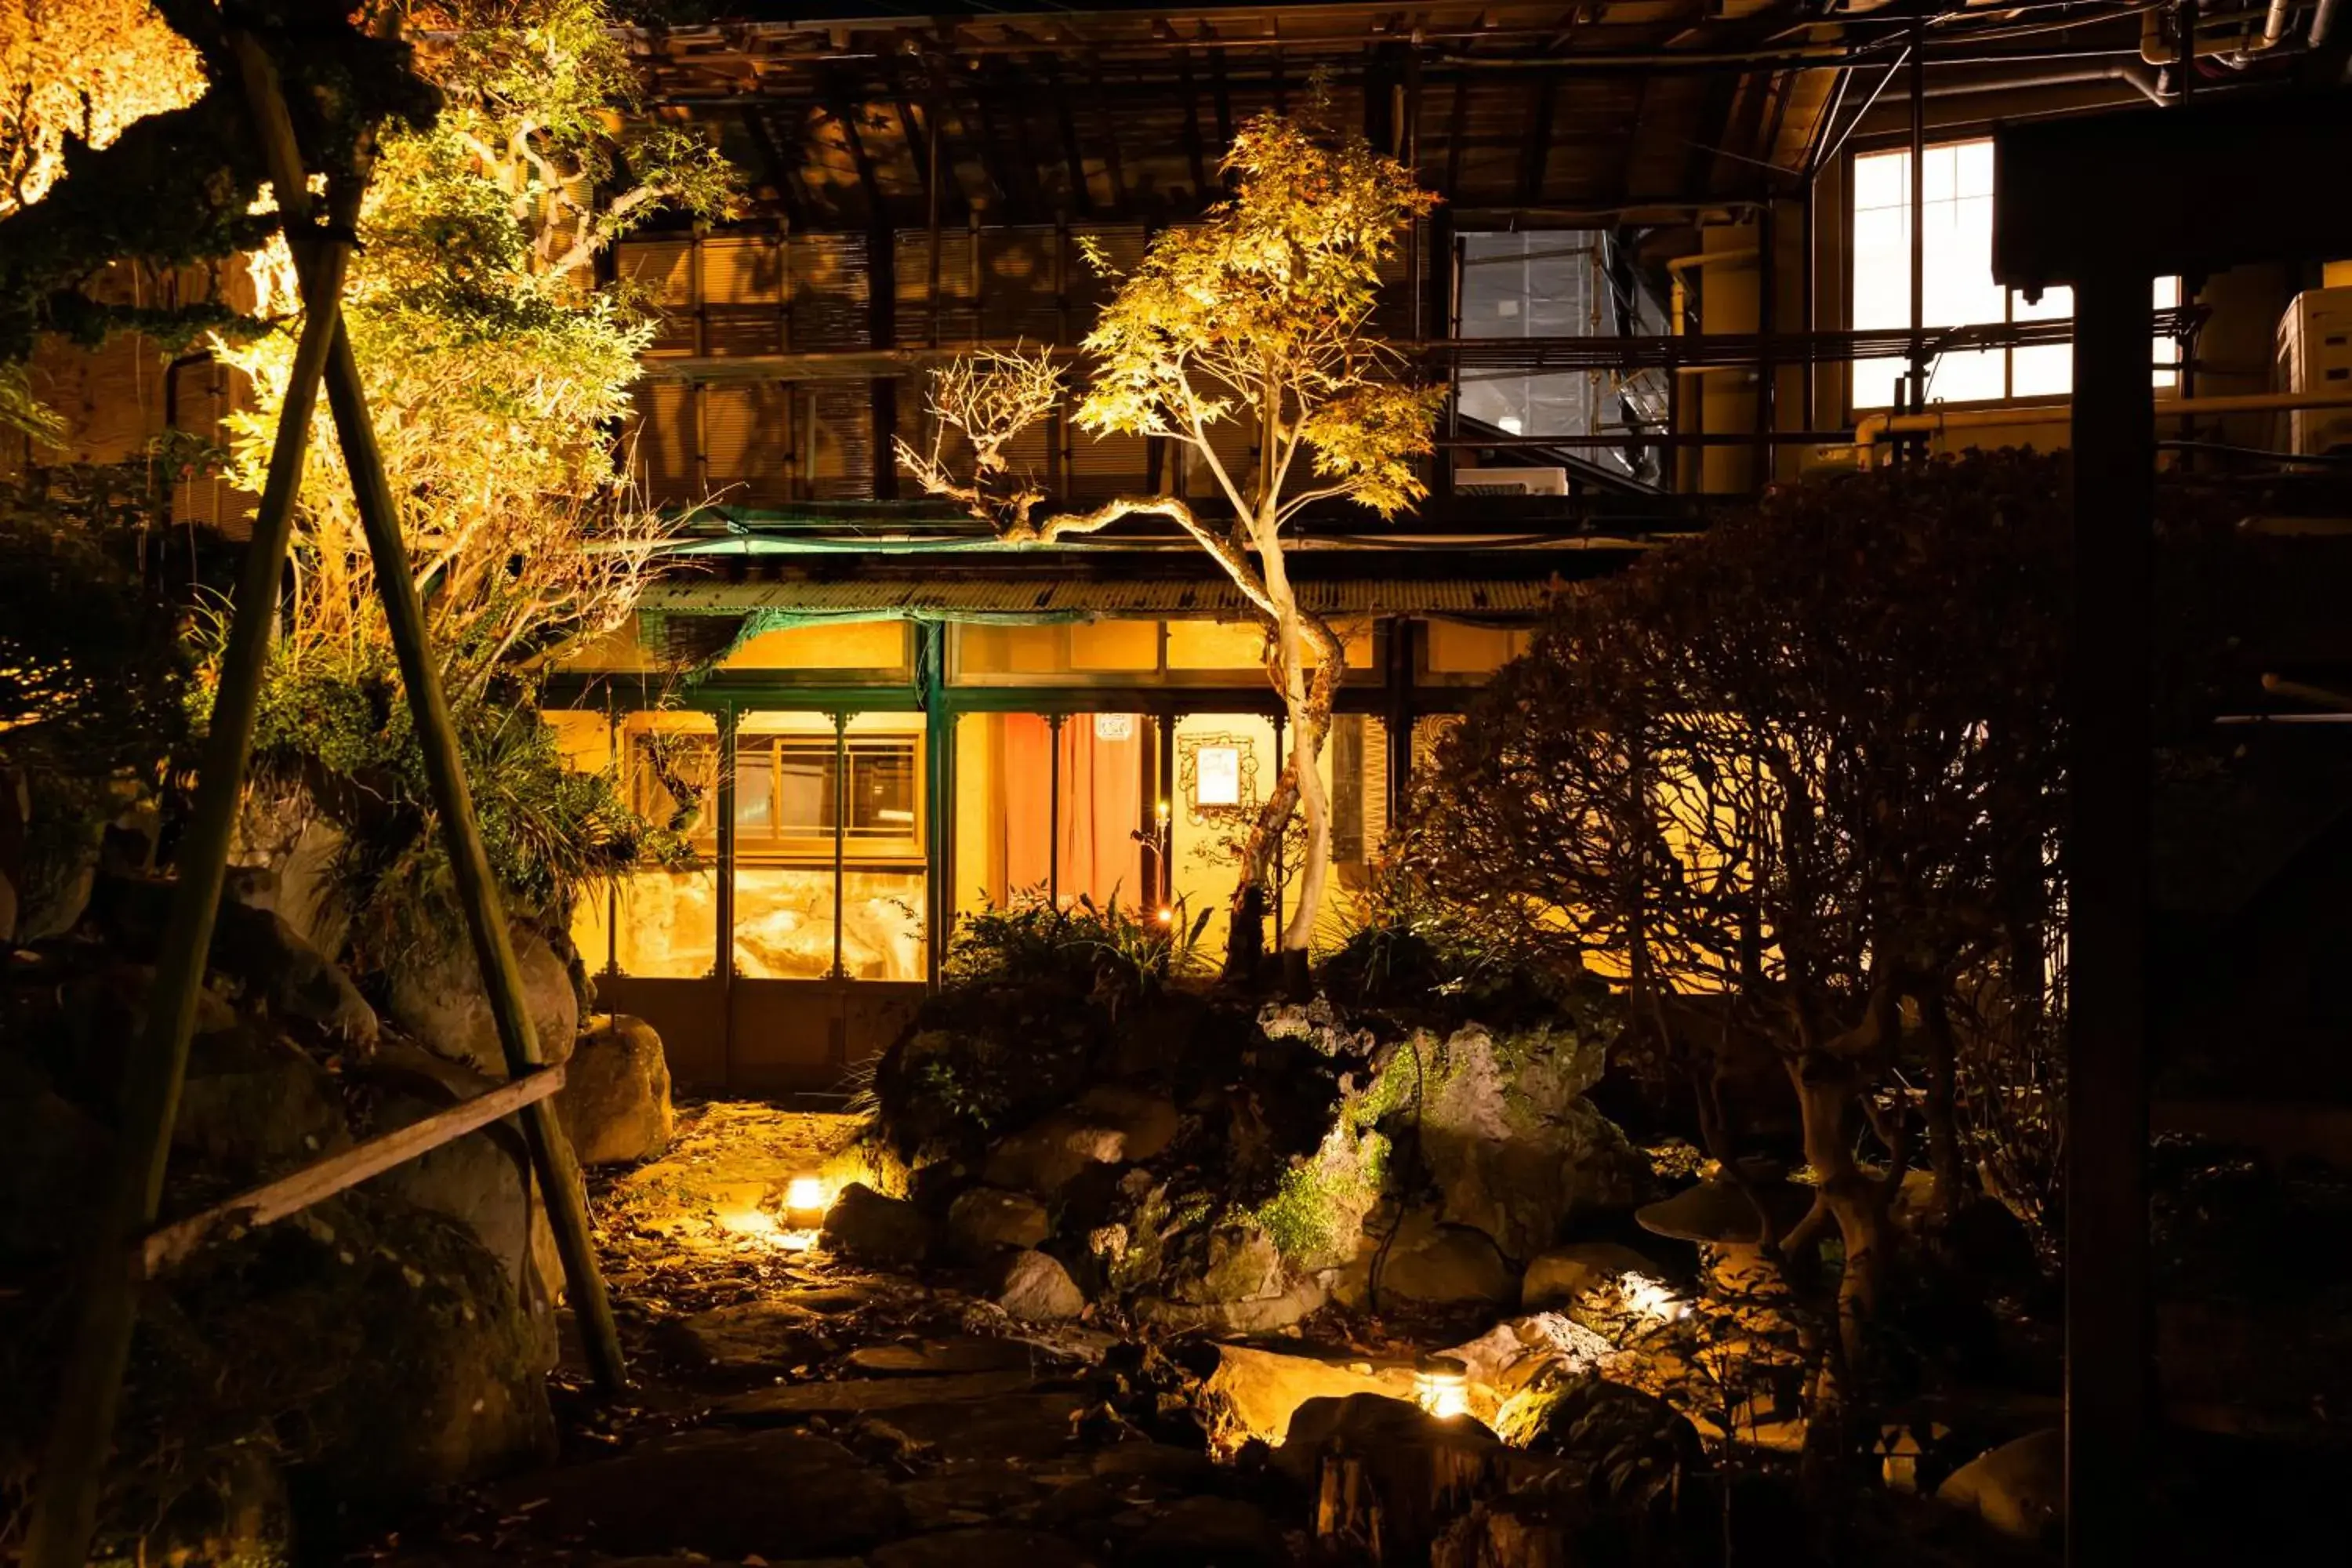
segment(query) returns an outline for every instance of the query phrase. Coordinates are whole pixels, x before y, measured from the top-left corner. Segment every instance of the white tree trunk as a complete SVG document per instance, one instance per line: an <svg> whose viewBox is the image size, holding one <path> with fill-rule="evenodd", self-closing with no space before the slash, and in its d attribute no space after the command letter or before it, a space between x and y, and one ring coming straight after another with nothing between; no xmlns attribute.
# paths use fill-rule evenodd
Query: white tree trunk
<svg viewBox="0 0 2352 1568"><path fill-rule="evenodd" d="M1276 633L1282 690L1290 732L1290 756L1307 832L1297 902L1278 941L1281 951L1304 952L1308 949L1327 889L1330 852L1329 803L1318 767L1328 719L1328 704L1310 698L1306 659L1307 635L1278 542L1260 552L1266 589L1277 610ZM1324 648L1325 658L1335 658L1335 649Z"/></svg>

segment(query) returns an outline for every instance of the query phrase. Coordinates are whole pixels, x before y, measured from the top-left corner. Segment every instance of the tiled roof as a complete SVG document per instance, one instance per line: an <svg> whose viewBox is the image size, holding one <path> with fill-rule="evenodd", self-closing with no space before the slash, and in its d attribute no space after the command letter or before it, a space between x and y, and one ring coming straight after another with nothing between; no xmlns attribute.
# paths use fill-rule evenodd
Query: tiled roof
<svg viewBox="0 0 2352 1568"><path fill-rule="evenodd" d="M1085 581L929 576L815 581L789 579L736 583L674 581L651 587L640 604L645 611L675 615L742 615L761 610L823 614L897 614L924 618L1116 615L1184 616L1245 616L1250 610L1237 589L1227 582L1192 580ZM1305 607L1324 615L1430 615L1509 616L1540 614L1551 590L1541 581L1483 579L1384 578L1301 582L1297 585Z"/></svg>

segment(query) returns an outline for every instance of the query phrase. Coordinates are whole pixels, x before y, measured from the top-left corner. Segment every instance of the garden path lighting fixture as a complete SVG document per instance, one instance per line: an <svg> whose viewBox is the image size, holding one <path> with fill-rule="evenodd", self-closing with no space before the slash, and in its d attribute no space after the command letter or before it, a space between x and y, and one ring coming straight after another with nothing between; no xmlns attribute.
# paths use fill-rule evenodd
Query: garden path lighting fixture
<svg viewBox="0 0 2352 1568"><path fill-rule="evenodd" d="M1468 1372L1465 1363L1456 1356L1434 1354L1423 1357L1416 1366L1414 1383L1416 1399L1425 1412L1442 1420L1468 1415Z"/></svg>
<svg viewBox="0 0 2352 1568"><path fill-rule="evenodd" d="M814 1175L798 1175L789 1181L783 1205L787 1221L793 1228L815 1228L822 1225L827 1199L824 1184L821 1177Z"/></svg>

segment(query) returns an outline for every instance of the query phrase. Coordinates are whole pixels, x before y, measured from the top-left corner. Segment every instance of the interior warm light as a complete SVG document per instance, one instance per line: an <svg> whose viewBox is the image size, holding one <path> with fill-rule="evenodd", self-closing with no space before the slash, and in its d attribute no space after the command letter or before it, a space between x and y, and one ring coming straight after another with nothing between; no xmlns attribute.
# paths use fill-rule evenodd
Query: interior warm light
<svg viewBox="0 0 2352 1568"><path fill-rule="evenodd" d="M823 1182L818 1176L804 1175L793 1178L789 1183L785 1203L786 1211L796 1220L821 1220L826 1197Z"/></svg>
<svg viewBox="0 0 2352 1568"><path fill-rule="evenodd" d="M1458 1359L1442 1354L1423 1357L1415 1370L1415 1390L1417 1401L1427 1413L1442 1419L1468 1414L1467 1367Z"/></svg>
<svg viewBox="0 0 2352 1568"><path fill-rule="evenodd" d="M1172 923L1173 914L1172 909L1163 906L1157 910L1157 918L1160 922L1164 924Z"/></svg>

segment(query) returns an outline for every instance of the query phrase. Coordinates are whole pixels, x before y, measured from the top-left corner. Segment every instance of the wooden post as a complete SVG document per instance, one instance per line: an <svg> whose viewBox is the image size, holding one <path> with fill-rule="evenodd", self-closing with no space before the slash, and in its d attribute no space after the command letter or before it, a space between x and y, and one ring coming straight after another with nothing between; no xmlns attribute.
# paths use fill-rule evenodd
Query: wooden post
<svg viewBox="0 0 2352 1568"><path fill-rule="evenodd" d="M2065 1369L2069 1562L2139 1562L2147 1506L2146 1468L2151 1415L2147 1187L2146 951L2151 783L2150 599L2153 570L2154 411L2148 316L2149 270L2120 266L2077 279L2074 354L2074 617L2068 714L2072 805L2064 849L2069 900L2068 1118L2065 1154Z"/></svg>
<svg viewBox="0 0 2352 1568"><path fill-rule="evenodd" d="M144 1029L123 1061L121 1151L83 1279L78 1332L62 1374L23 1562L29 1568L81 1568L95 1528L101 1478L136 1321L142 1240L157 1215L196 1007L238 813L318 386L331 347L340 337L340 296L348 254L343 241L303 235L306 226L289 211L286 228L297 255L309 255L321 308L310 311L300 333L239 584L207 733L192 820L178 855L178 870ZM355 214L359 191L356 180L337 190L337 218Z"/></svg>
<svg viewBox="0 0 2352 1568"><path fill-rule="evenodd" d="M332 321L324 380L420 747L430 795L446 841L451 870L510 1078L520 1078L544 1064L498 889L482 843L461 754L400 528L399 515L369 414L358 367L326 276L296 251L307 303L317 300ZM541 1099L522 1112L527 1142L541 1184L572 1300L597 1383L609 1394L626 1388L626 1375L616 1329L595 1259L579 1167L551 1102ZM309 206L300 159L273 67L257 47L248 44L238 56L272 182L291 218Z"/></svg>

